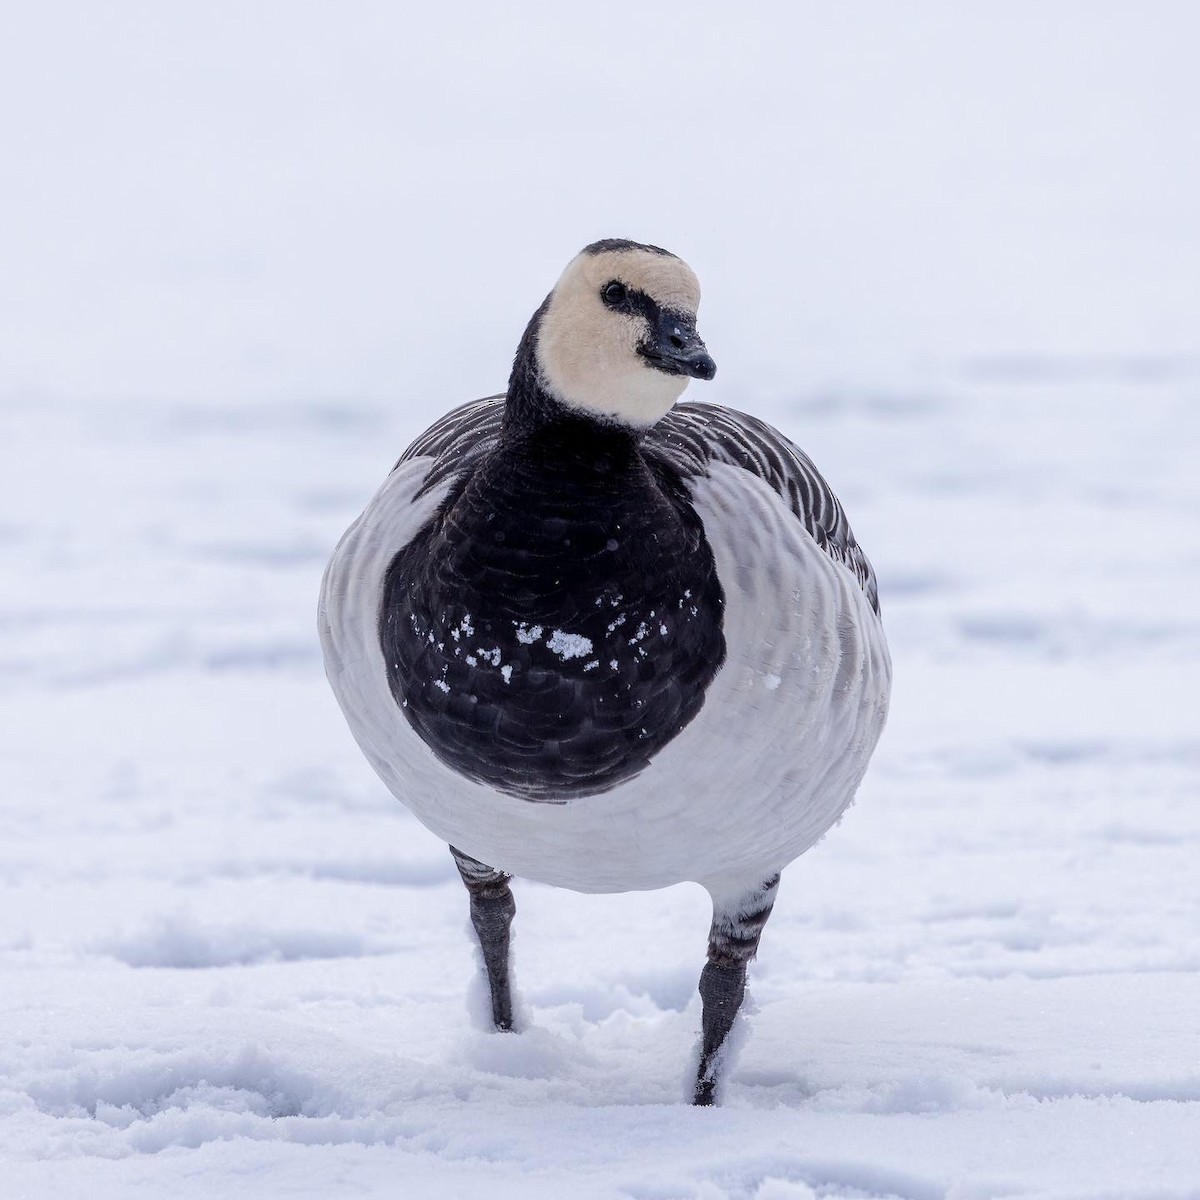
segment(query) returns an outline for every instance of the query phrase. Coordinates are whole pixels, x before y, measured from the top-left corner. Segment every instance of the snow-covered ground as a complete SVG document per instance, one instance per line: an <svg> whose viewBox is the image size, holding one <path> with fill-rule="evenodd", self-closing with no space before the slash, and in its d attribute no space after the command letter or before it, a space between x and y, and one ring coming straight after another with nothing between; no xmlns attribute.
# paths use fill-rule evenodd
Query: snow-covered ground
<svg viewBox="0 0 1200 1200"><path fill-rule="evenodd" d="M5 18L0 311L0 548L0 813L0 1197L402 1196L591 1199L1182 1200L1200 1195L1200 616L1200 92L1192 5L765 5L735 17L726 4L460 7L442 19L392 6L47 4ZM465 897L445 849L382 790L353 745L322 679L312 617L327 551L409 439L450 403L501 387L520 328L574 248L608 234L659 240L688 257L707 288L701 326L722 372L703 394L762 413L806 447L837 488L878 571L897 675L893 719L858 803L828 839L788 871L751 980L754 1004L721 1109L685 1105L708 912L699 888L593 898L521 884L516 973L530 1025L520 1036L491 1036L473 1024Z"/></svg>

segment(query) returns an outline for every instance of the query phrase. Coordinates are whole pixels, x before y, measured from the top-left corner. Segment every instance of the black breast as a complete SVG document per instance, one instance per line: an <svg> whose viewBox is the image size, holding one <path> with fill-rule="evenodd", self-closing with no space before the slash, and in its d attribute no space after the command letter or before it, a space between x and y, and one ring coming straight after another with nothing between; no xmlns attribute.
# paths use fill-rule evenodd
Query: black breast
<svg viewBox="0 0 1200 1200"><path fill-rule="evenodd" d="M394 558L384 582L379 632L392 692L410 724L440 760L463 775L519 797L552 802L599 793L635 775L697 715L726 650L722 630L723 598L711 552L679 478L668 465L647 463L630 434L573 419L506 437L456 484L434 519Z"/></svg>

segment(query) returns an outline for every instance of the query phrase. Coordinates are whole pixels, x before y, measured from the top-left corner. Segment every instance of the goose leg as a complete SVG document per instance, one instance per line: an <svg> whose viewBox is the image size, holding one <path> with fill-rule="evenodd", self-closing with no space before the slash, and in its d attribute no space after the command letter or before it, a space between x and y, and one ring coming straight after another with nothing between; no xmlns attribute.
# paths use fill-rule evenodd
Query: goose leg
<svg viewBox="0 0 1200 1200"><path fill-rule="evenodd" d="M744 998L747 965L755 956L763 929L772 910L780 876L776 874L760 885L742 892L713 898L714 915L709 937L707 962L700 977L699 990L702 1000L702 1049L693 1101L695 1105L708 1106L715 1102L717 1084L722 1065L722 1049Z"/></svg>
<svg viewBox="0 0 1200 1200"><path fill-rule="evenodd" d="M450 850L470 897L471 921L478 937L489 985L493 1021L497 1030L510 1032L513 1027L512 1003L509 974L510 929L516 907L509 883L511 876L470 857L451 846Z"/></svg>

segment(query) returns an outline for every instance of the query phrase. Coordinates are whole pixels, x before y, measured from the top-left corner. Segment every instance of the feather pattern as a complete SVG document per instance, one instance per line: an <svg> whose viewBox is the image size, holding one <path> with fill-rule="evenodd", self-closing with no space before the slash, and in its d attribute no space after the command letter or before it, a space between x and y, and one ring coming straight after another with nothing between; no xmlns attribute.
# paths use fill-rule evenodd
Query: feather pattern
<svg viewBox="0 0 1200 1200"><path fill-rule="evenodd" d="M840 502L807 454L764 421L734 409L708 403L682 401L644 435L641 448L648 457L663 459L685 479L708 475L712 463L727 463L754 474L774 490L826 554L853 572L876 614L880 612L876 577L869 560L859 546ZM407 449L399 462L423 458L432 460L421 493L465 472L494 448L499 439L505 412L504 394L468 402L443 416Z"/></svg>

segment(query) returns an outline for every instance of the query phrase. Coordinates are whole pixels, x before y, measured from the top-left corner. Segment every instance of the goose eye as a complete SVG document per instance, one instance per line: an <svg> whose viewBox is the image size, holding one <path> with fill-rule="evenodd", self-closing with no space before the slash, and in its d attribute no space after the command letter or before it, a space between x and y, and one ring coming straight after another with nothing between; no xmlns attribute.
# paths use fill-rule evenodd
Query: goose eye
<svg viewBox="0 0 1200 1200"><path fill-rule="evenodd" d="M621 282L611 281L603 288L601 293L604 303L611 307L617 307L627 299L627 289Z"/></svg>

